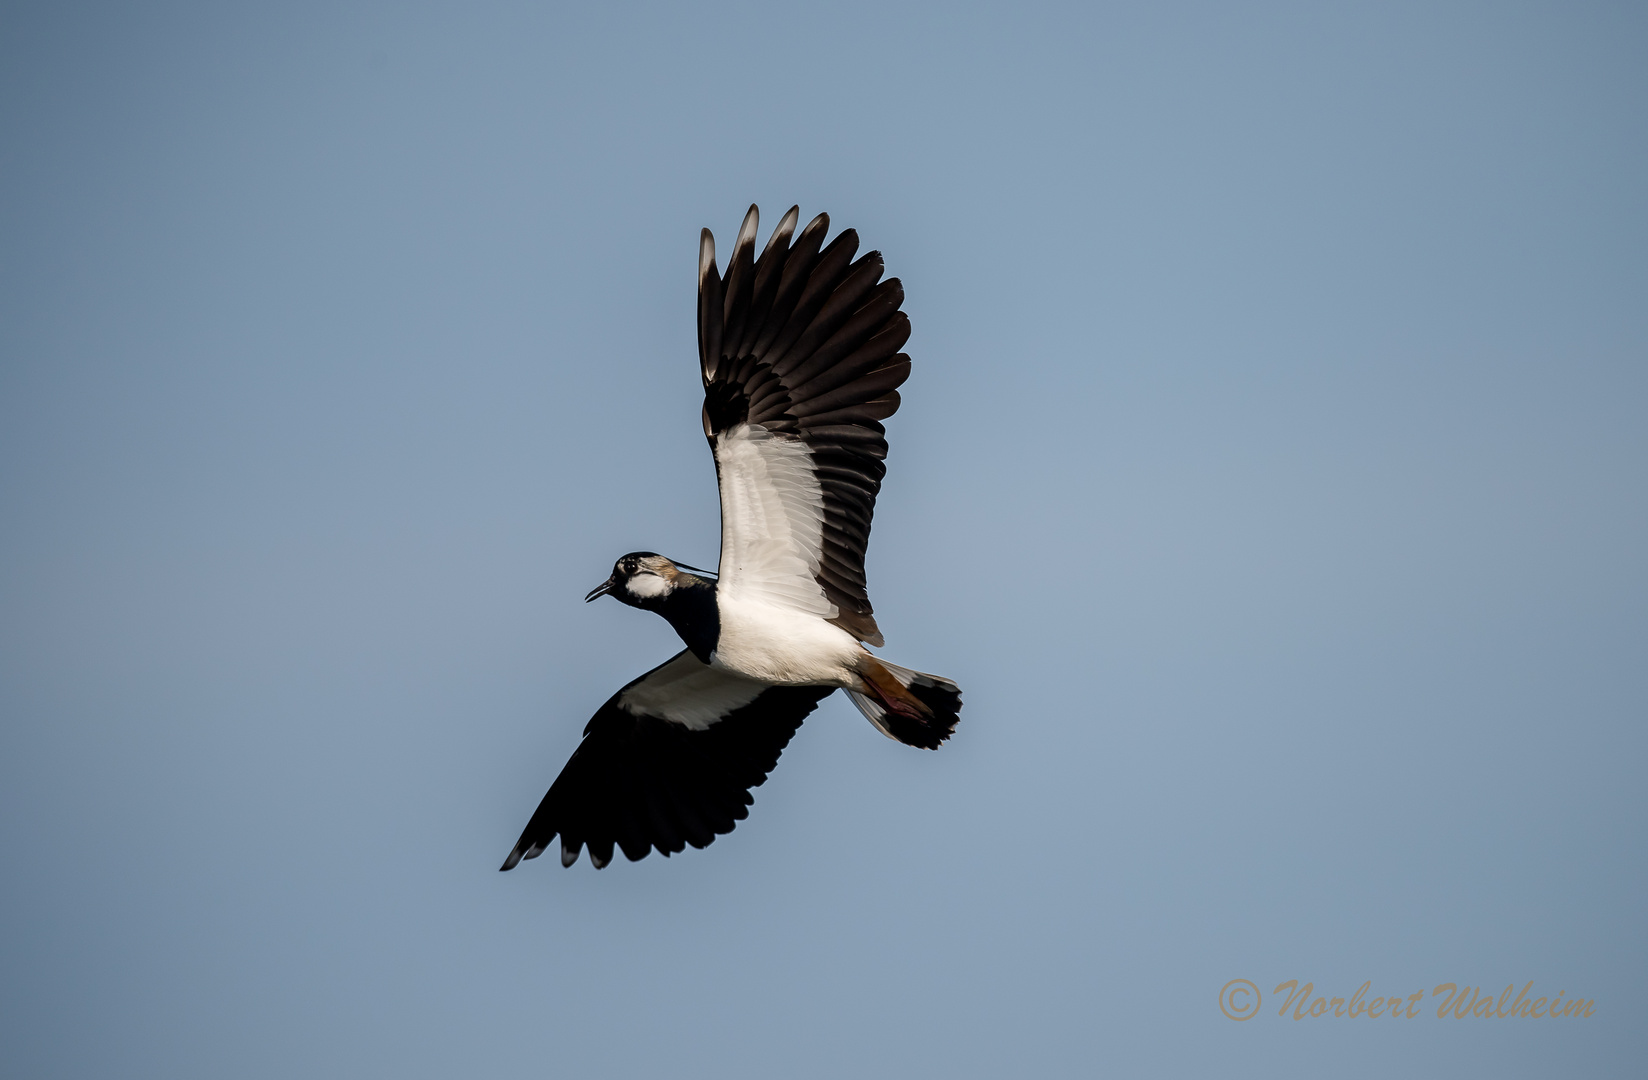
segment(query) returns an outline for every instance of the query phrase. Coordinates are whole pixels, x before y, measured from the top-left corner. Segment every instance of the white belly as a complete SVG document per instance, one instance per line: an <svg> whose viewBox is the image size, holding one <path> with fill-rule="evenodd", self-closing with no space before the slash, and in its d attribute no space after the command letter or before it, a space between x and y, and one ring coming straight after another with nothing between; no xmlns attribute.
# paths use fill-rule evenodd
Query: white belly
<svg viewBox="0 0 1648 1080"><path fill-rule="evenodd" d="M860 683L853 671L864 651L850 634L816 615L757 601L719 598L720 633L710 665L765 683L784 685L822 685L852 688Z"/></svg>

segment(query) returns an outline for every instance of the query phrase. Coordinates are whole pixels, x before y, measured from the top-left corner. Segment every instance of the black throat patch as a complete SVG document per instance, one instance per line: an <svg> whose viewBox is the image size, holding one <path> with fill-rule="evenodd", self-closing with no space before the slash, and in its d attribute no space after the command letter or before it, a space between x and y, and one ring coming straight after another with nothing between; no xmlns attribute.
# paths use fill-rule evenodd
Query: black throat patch
<svg viewBox="0 0 1648 1080"><path fill-rule="evenodd" d="M677 580L676 587L653 608L671 624L690 651L703 663L708 664L718 642L720 626L715 584L695 576L683 574Z"/></svg>

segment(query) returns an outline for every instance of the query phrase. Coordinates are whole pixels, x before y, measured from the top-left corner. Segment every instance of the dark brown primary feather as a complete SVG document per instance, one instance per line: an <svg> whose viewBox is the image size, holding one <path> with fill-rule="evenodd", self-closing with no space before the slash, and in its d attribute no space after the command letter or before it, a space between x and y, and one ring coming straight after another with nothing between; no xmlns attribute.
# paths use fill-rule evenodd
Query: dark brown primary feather
<svg viewBox="0 0 1648 1080"><path fill-rule="evenodd" d="M762 784L802 722L833 687L771 687L703 731L653 716L633 714L617 704L625 691L688 655L683 653L619 691L590 720L578 747L537 808L502 868L509 871L524 858L535 858L560 835L563 865L569 865L586 845L597 868L607 865L616 848L635 861L656 849L666 855L682 851L686 845L703 848L747 816L753 788Z"/></svg>
<svg viewBox="0 0 1648 1080"><path fill-rule="evenodd" d="M884 475L887 444L881 422L899 408L897 389L908 377L911 359L900 351L910 335L909 319L899 310L905 295L897 277L882 281L883 259L875 250L857 258L858 234L848 229L824 245L830 219L823 213L794 235L799 208L791 208L758 257L754 257L757 211L752 205L739 232L723 279L716 265L712 233L704 229L701 249L698 320L701 367L705 389L704 426L708 438L741 422L759 423L774 432L801 438L810 448L824 498L823 554L816 578L839 613L832 621L872 645L883 644L867 594L863 565L875 502Z"/></svg>

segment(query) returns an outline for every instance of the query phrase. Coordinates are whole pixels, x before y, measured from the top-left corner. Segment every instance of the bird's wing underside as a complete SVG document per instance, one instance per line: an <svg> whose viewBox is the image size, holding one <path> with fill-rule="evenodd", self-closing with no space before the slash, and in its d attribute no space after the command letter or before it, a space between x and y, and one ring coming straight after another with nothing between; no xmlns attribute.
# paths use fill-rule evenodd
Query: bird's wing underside
<svg viewBox="0 0 1648 1080"><path fill-rule="evenodd" d="M753 800L749 789L761 785L803 720L832 687L770 687L712 669L685 651L622 688L590 720L578 747L534 813L502 869L539 855L559 834L562 864L570 866L586 844L598 869L611 861L615 845L632 861L644 857L654 847L667 856L690 844L701 849L746 817Z"/></svg>
<svg viewBox="0 0 1648 1080"><path fill-rule="evenodd" d="M823 246L830 219L822 213L796 235L797 207L786 213L758 259L753 255L758 211L752 205L739 232L724 280L717 269L713 237L707 228L702 235L699 274L698 333L704 393L704 428L716 457L722 500L721 593L728 597L761 600L820 615L872 645L883 644L866 591L864 560L875 502L885 470L885 419L896 411L911 361L900 350L910 335L909 319L899 309L905 295L897 277L882 281L883 257L874 250L855 260L859 237L848 229Z"/></svg>

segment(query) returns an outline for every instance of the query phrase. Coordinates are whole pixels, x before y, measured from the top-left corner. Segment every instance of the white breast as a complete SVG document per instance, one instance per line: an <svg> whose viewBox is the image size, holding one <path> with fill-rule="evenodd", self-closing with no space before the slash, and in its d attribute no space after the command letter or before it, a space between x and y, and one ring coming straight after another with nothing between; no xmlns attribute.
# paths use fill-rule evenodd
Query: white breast
<svg viewBox="0 0 1648 1080"><path fill-rule="evenodd" d="M821 618L757 600L718 595L720 631L711 666L771 684L854 687L859 683L853 671L864 651L850 633Z"/></svg>

